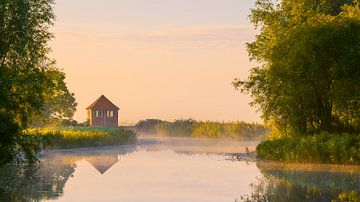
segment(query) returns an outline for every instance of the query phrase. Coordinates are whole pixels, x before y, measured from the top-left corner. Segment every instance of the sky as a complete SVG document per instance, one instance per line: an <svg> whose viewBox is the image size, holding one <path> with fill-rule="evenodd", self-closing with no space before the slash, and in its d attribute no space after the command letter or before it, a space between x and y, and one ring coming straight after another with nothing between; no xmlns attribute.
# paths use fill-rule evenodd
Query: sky
<svg viewBox="0 0 360 202"><path fill-rule="evenodd" d="M120 124L135 123L139 120L150 118L156 118L168 120L193 118L197 120L226 121L236 121L261 122L255 108L249 106L250 97L235 90L231 83L235 77L245 79L249 72L250 68L257 65L249 61L245 43L253 41L257 32L249 22L248 15L256 0L75 0L58 0L54 6L56 17L55 26L51 29L56 37L51 41L52 57L56 59L58 65L67 75L66 81L70 91L74 92L78 105L74 118L81 122L86 120L85 108L103 94L120 108L119 120Z"/></svg>

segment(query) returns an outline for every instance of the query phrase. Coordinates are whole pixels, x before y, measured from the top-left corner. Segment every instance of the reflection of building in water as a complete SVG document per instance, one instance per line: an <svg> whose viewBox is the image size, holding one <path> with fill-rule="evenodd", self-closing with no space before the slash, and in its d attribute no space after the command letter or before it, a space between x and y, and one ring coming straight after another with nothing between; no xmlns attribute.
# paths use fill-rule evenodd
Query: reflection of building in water
<svg viewBox="0 0 360 202"><path fill-rule="evenodd" d="M85 159L102 174L104 173L119 161L121 155L122 156L132 152L137 148L132 146L123 146L117 147L91 149L67 151L60 152L62 151L49 152L43 157L39 163L31 166L27 165L7 165L0 170L0 202L5 201L40 201L57 199L58 197L62 196L64 187L68 180L72 176L76 169L76 162L80 160Z"/></svg>
<svg viewBox="0 0 360 202"><path fill-rule="evenodd" d="M85 158L86 162L87 161L96 169L102 174L103 174L119 161L119 159L118 155L107 155L105 156L90 156Z"/></svg>

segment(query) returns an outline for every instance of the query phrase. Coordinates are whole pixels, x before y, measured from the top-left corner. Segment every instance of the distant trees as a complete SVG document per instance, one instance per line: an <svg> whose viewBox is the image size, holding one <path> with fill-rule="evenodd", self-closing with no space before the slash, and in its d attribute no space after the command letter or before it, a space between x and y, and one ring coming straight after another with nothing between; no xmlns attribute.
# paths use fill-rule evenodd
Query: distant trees
<svg viewBox="0 0 360 202"><path fill-rule="evenodd" d="M30 161L34 160L34 152L40 148L27 136L22 134L23 129L27 127L33 118L45 112L47 108L56 108L56 105L51 102L70 102L74 103L72 94L68 92L64 82L64 75L60 70L55 67L55 61L48 57L50 50L47 43L54 36L48 31L55 18L52 7L54 0L2 0L0 3L0 165L12 161L19 150L24 152ZM49 116L53 116L55 111L59 112L60 116L68 116L72 113L52 109ZM70 111L74 108L70 106Z"/></svg>
<svg viewBox="0 0 360 202"><path fill-rule="evenodd" d="M151 135L157 134L156 133L156 125L160 123L164 122L164 121L157 119L147 119L145 120L140 120L135 126L138 133L146 134Z"/></svg>
<svg viewBox="0 0 360 202"><path fill-rule="evenodd" d="M155 128L156 128L157 134L166 136L183 137L191 137L196 126L197 122L195 120L189 119L185 119L187 120L176 120L173 122L169 122L167 121L157 124Z"/></svg>
<svg viewBox="0 0 360 202"><path fill-rule="evenodd" d="M250 93L253 99L252 104L259 108L264 119L273 122L276 128L284 135L328 132L360 132L360 7L360 1L345 0L341 1L325 0L312 1L306 0L282 0L278 5L268 0L258 0L250 16L251 22L261 29L261 33L257 36L255 41L246 45L251 59L258 62L260 66L252 69L250 76L245 80L235 80L233 84L243 92Z"/></svg>

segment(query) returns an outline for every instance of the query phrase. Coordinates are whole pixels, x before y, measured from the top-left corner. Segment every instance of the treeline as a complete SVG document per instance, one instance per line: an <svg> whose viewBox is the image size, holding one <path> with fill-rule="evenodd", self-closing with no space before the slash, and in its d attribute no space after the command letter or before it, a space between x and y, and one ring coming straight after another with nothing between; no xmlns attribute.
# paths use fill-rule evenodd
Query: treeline
<svg viewBox="0 0 360 202"><path fill-rule="evenodd" d="M151 135L157 135L179 137L187 137L210 138L217 138L240 139L261 139L266 136L270 129L264 125L255 123L235 122L228 122L198 121L190 119L182 120L176 120L172 122L155 119L148 119L146 120L142 120L137 123L135 127L138 134Z"/></svg>

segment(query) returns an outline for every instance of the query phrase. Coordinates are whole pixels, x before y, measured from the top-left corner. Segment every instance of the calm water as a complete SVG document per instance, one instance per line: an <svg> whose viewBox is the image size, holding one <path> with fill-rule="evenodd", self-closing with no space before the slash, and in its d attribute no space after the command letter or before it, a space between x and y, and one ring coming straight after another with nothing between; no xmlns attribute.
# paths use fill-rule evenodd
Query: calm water
<svg viewBox="0 0 360 202"><path fill-rule="evenodd" d="M0 170L0 201L122 201L137 202L142 201L159 202L197 202L212 201L216 202L255 201L327 201L336 200L353 201L360 198L360 168L351 166L309 165L288 165L268 162L236 160L226 153L244 153L247 147L250 151L254 150L257 141L223 141L219 142L207 140L176 138L146 138L140 140L138 145L89 149L58 151L46 152L37 166L16 166L6 167Z"/></svg>

